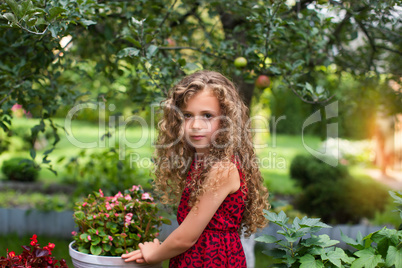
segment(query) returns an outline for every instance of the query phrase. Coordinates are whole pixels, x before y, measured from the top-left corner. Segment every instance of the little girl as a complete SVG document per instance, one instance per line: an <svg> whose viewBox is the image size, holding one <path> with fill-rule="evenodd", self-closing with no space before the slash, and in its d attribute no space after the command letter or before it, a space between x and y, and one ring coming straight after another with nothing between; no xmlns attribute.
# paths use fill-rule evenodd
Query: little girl
<svg viewBox="0 0 402 268"><path fill-rule="evenodd" d="M167 202L177 201L181 195L177 216L179 227L173 231L162 244L156 239L152 242L141 243L138 250L122 255L126 262L133 261L152 264L170 259L169 267L247 267L245 256L239 236L243 230L248 236L267 224L263 210L269 208L267 191L263 184L263 179L256 163L249 123L248 109L242 101L233 83L219 73L211 71L200 71L186 77L170 90L163 109L163 118L159 123L160 130L157 142L155 169L155 187L162 195L162 201Z"/></svg>

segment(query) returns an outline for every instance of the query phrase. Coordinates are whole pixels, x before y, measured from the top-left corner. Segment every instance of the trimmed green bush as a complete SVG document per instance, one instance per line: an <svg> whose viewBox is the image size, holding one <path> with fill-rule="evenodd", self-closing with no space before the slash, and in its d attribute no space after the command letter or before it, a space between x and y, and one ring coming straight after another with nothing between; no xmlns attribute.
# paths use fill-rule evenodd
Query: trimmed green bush
<svg viewBox="0 0 402 268"><path fill-rule="evenodd" d="M372 219L377 211L383 211L388 201L387 189L375 181L368 181L364 182L355 179L350 175L346 166L340 165L333 167L312 156L306 155L298 155L293 160L290 167L290 172L291 176L304 190L295 199L295 207L310 216L320 217L324 222L331 223L357 223L363 218Z"/></svg>
<svg viewBox="0 0 402 268"><path fill-rule="evenodd" d="M38 169L36 169L32 160L20 157L16 157L10 159L3 162L2 169L3 174L6 176L7 180L15 181L32 182L36 181L38 179L39 173Z"/></svg>
<svg viewBox="0 0 402 268"><path fill-rule="evenodd" d="M297 155L292 161L290 168L290 172L291 178L295 179L297 184L304 188L310 185L315 183L319 183L323 181L335 181L343 179L349 177L349 173L346 166L340 165L333 167L323 162L315 157L311 155Z"/></svg>

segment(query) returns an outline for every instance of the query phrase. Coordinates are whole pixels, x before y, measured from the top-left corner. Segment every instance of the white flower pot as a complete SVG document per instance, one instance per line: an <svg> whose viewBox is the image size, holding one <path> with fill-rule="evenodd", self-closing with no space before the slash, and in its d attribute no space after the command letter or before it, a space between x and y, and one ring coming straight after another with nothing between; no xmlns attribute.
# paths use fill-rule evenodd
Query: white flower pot
<svg viewBox="0 0 402 268"><path fill-rule="evenodd" d="M72 247L74 241L69 244L69 255L71 256L73 264L75 268L89 268L108 267L121 268L125 267L138 268L160 268L163 266L160 264L139 264L134 262L130 262L126 263L121 257L115 256L98 256L79 252Z"/></svg>

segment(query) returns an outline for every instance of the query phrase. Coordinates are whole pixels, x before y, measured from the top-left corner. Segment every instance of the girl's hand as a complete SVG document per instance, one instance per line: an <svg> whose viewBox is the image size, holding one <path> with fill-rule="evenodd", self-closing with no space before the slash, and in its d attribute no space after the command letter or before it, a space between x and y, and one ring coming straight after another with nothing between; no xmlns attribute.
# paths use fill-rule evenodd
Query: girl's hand
<svg viewBox="0 0 402 268"><path fill-rule="evenodd" d="M124 261L127 262L135 261L138 263L145 263L152 264L153 262L151 258L151 254L160 246L160 243L158 239L154 239L154 241L153 242L149 242L141 243L139 245L140 249L138 250L133 251L129 253L121 255L121 257L126 260Z"/></svg>
<svg viewBox="0 0 402 268"><path fill-rule="evenodd" d="M121 256L124 260L126 262L136 261L138 263L145 263L145 261L142 255L141 250L136 250L129 253L121 255Z"/></svg>
<svg viewBox="0 0 402 268"><path fill-rule="evenodd" d="M160 244L159 240L155 238L153 242L145 242L144 244L140 243L139 246L140 249L142 254L142 258L144 259L146 263L150 264L157 263L153 261L152 258L153 253L157 250L160 245Z"/></svg>

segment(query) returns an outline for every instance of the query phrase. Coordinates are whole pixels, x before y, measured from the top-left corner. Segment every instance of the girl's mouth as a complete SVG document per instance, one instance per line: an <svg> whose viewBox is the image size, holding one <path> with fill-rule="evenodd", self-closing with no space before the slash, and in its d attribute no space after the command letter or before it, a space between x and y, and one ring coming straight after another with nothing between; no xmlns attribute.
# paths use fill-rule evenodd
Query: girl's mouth
<svg viewBox="0 0 402 268"><path fill-rule="evenodd" d="M204 137L206 136L191 136L191 138L195 140L199 140L203 138Z"/></svg>

